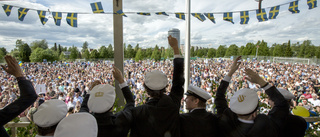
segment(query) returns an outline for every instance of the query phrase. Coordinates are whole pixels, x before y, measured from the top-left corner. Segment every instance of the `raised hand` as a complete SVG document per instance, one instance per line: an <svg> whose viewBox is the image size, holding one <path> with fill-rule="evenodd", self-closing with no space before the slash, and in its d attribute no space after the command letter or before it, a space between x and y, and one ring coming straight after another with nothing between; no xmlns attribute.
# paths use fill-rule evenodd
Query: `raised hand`
<svg viewBox="0 0 320 137"><path fill-rule="evenodd" d="M8 73L15 76L16 77L24 77L24 76L23 72L15 58L11 57L13 56L7 55L3 58L6 60L8 67L6 68L5 66L1 65L2 68Z"/></svg>
<svg viewBox="0 0 320 137"><path fill-rule="evenodd" d="M173 48L174 52L175 55L179 55L180 54L179 51L178 43L177 39L173 37L170 35L168 38L169 45Z"/></svg>
<svg viewBox="0 0 320 137"><path fill-rule="evenodd" d="M245 74L248 75L244 78L253 83L259 84L261 86L259 87L266 85L267 83L263 78L259 76L260 75L252 70L253 69L246 68L245 70Z"/></svg>
<svg viewBox="0 0 320 137"><path fill-rule="evenodd" d="M239 67L241 63L241 56L238 56L234 61L232 65L228 74L229 77L230 75L230 78Z"/></svg>
<svg viewBox="0 0 320 137"><path fill-rule="evenodd" d="M113 69L112 73L113 71L113 76L120 84L124 82L124 79L121 72L118 68L114 66Z"/></svg>

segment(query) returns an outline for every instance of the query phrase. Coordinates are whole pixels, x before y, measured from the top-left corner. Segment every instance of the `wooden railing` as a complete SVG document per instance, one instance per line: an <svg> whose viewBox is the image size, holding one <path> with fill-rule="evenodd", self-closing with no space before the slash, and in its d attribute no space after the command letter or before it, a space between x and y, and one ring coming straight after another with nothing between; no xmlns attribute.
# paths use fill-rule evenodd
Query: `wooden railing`
<svg viewBox="0 0 320 137"><path fill-rule="evenodd" d="M10 122L8 123L3 127L7 128L11 128L11 133L12 133L11 137L16 137L17 133L17 128L20 127L26 127L31 123L29 122L20 122L16 123L14 122Z"/></svg>

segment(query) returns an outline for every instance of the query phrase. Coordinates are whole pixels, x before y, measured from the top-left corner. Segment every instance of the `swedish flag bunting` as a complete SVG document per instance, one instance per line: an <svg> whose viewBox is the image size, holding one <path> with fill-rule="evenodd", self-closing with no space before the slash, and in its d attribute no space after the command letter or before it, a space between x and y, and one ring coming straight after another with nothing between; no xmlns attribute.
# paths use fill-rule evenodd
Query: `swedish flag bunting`
<svg viewBox="0 0 320 137"><path fill-rule="evenodd" d="M150 16L152 14L148 13L138 12L137 14L141 15Z"/></svg>
<svg viewBox="0 0 320 137"><path fill-rule="evenodd" d="M93 3L90 3L93 13L104 13L104 12L101 2L97 2Z"/></svg>
<svg viewBox="0 0 320 137"><path fill-rule="evenodd" d="M7 16L10 16L11 11L12 7L13 6L7 5L3 5L5 6L2 6Z"/></svg>
<svg viewBox="0 0 320 137"><path fill-rule="evenodd" d="M162 15L169 16L166 12L156 12L156 15Z"/></svg>
<svg viewBox="0 0 320 137"><path fill-rule="evenodd" d="M48 20L45 16L46 16L46 11L37 10L39 17L40 21L44 26Z"/></svg>
<svg viewBox="0 0 320 137"><path fill-rule="evenodd" d="M67 16L66 20L69 25L73 27L77 27L77 13L68 13Z"/></svg>
<svg viewBox="0 0 320 137"><path fill-rule="evenodd" d="M180 19L185 20L185 14L183 13L175 13L176 17Z"/></svg>
<svg viewBox="0 0 320 137"><path fill-rule="evenodd" d="M200 13L191 13L192 15L193 16L197 18L198 19L203 22L205 20L206 20L205 16Z"/></svg>
<svg viewBox="0 0 320 137"><path fill-rule="evenodd" d="M30 9L24 8L19 8L18 11L18 19L21 21L25 20L24 19L24 18L29 10Z"/></svg>
<svg viewBox="0 0 320 137"><path fill-rule="evenodd" d="M205 16L214 23L216 23L215 20L213 13L204 13Z"/></svg>
<svg viewBox="0 0 320 137"><path fill-rule="evenodd" d="M249 18L249 12L247 11L241 11L240 14L240 21L241 19L240 24L248 24Z"/></svg>
<svg viewBox="0 0 320 137"><path fill-rule="evenodd" d="M127 17L123 12L121 9L119 10L114 14L125 16L123 17Z"/></svg>
<svg viewBox="0 0 320 137"><path fill-rule="evenodd" d="M307 0L307 3L309 7L309 9L313 9L313 8L317 7L317 0Z"/></svg>
<svg viewBox="0 0 320 137"><path fill-rule="evenodd" d="M223 20L230 22L233 24L234 24L232 14L232 12L226 12L228 13L224 13Z"/></svg>
<svg viewBox="0 0 320 137"><path fill-rule="evenodd" d="M59 26L61 25L62 13L60 12L52 12L52 15L54 19L56 25Z"/></svg>
<svg viewBox="0 0 320 137"><path fill-rule="evenodd" d="M291 2L288 10L294 14L295 13L299 13L300 11L298 8L298 1L293 1L295 2Z"/></svg>
<svg viewBox="0 0 320 137"><path fill-rule="evenodd" d="M279 13L280 6L274 6L276 7L272 7L269 12L269 19L276 19L276 18Z"/></svg>
<svg viewBox="0 0 320 137"><path fill-rule="evenodd" d="M268 20L267 15L265 11L265 9L261 9L261 12L258 11L260 10L256 10L257 20L258 18L259 22L267 21Z"/></svg>

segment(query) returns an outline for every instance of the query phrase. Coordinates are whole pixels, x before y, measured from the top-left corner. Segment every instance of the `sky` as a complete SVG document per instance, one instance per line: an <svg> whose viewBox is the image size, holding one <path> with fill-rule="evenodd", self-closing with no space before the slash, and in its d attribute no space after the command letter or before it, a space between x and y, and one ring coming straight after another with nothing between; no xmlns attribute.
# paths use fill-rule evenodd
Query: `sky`
<svg viewBox="0 0 320 137"><path fill-rule="evenodd" d="M4 47L9 51L15 48L15 43L18 38L29 44L36 40L46 39L50 48L56 43L65 47L76 46L80 49L86 40L89 44L89 48L97 49L103 45L107 46L113 43L113 14L93 14L90 3L101 1L105 12L113 12L112 4L113 0L12 0L10 1L0 0L0 7L4 4L13 5L11 14L8 18L3 9L0 9L0 47ZM193 46L217 48L220 45L228 45L235 44L238 46L242 46L249 42L255 43L259 40L264 40L270 46L275 43L281 44L291 40L291 43L302 42L305 40L311 40L314 45L320 46L320 22L320 7L309 10L307 4L307 0L299 0L299 7L300 13L294 14L288 11L289 3L280 7L280 12L276 19L260 22L257 20L255 11L249 11L250 19L248 24L244 25L240 25L240 13L234 11L242 11L258 9L258 3L254 0L191 0L191 13L215 13L216 25L207 19L203 22L191 16L191 45ZM157 15L153 13L162 11L168 13L185 12L186 0L122 0L123 4L123 11L129 17L123 17L123 23L124 43L134 46L138 44L143 48L159 46L164 47L168 46L167 38L168 32L171 28L176 28L180 30L181 34L180 43L185 44L186 28L186 21L176 18L174 14L169 14L169 16ZM66 13L62 14L62 19L61 26L56 26L51 14L47 13L48 22L44 25L41 24L36 9L37 10L48 10L56 12L68 12L87 13L78 15L78 27L76 28L69 26L66 21ZM268 13L271 7L294 1L295 0L262 0L262 6ZM36 10L30 10L23 21L18 20L18 7L28 8ZM234 24L223 20L223 12L233 12L233 18ZM137 12L151 12L151 16L145 16L134 14Z"/></svg>

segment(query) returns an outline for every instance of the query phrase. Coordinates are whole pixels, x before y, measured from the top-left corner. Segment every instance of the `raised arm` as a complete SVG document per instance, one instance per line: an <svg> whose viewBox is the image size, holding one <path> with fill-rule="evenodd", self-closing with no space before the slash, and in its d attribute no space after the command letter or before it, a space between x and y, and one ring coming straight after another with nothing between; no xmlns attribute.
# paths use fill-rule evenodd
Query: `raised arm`
<svg viewBox="0 0 320 137"><path fill-rule="evenodd" d="M230 79L231 81L232 76L236 71L239 67L241 63L241 55L234 60L234 61L231 67L229 72L225 78L221 81L216 93L216 98L214 102L216 106L217 110L217 112L218 116L222 114L224 111L224 110L228 108L228 104L226 99L225 96L226 91L229 85Z"/></svg>
<svg viewBox="0 0 320 137"><path fill-rule="evenodd" d="M277 124L278 128L283 126L286 118L288 116L289 110L289 105L286 101L282 94L278 91L276 87L272 86L257 74L257 73L250 69L245 69L245 72L247 75L246 79L253 83L255 83L257 84L266 91L266 93L273 102L274 100L274 107L269 111L268 116Z"/></svg>
<svg viewBox="0 0 320 137"><path fill-rule="evenodd" d="M17 78L20 91L20 98L15 101L4 108L5 109L0 110L0 123L2 126L10 121L16 117L21 113L24 111L36 101L37 97L37 95L31 82L25 78L23 73L17 61L11 56L8 55L4 57L8 65L8 67L6 67L2 65L2 68L8 73L16 77Z"/></svg>
<svg viewBox="0 0 320 137"><path fill-rule="evenodd" d="M129 87L128 86L126 82L125 82L122 74L120 70L114 66L113 75L113 77L121 84L119 85L121 89L123 94L126 101L126 104L124 110L126 110L134 107L134 99Z"/></svg>
<svg viewBox="0 0 320 137"><path fill-rule="evenodd" d="M184 60L180 54L178 46L178 42L176 38L175 38L170 35L168 38L169 45L173 48L174 52L174 66L173 75L172 86L171 91L169 96L170 96L175 103L176 104L180 107L181 103L182 95L183 97L184 87L183 89L184 81L183 73L184 71Z"/></svg>

